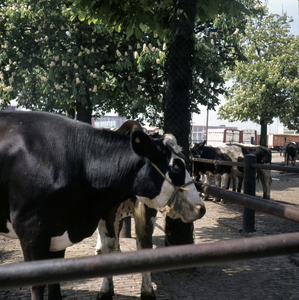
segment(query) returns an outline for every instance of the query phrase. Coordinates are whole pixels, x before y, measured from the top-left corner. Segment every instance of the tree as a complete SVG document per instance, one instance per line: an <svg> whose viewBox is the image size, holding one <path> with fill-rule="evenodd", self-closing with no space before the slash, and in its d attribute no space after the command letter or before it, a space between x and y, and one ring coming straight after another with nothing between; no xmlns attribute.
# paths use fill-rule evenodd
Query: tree
<svg viewBox="0 0 299 300"><path fill-rule="evenodd" d="M199 22L204 22L211 19L215 19L218 13L237 13L239 8L245 10L244 6L235 1L208 1L182 0L174 1L170 0L162 1L148 1L140 7L140 2L132 1L123 2L118 0L106 1L89 1L75 0L76 8L75 12L84 18L87 17L90 21L95 22L101 21L107 23L111 26L111 30L117 26L121 26L130 34L134 33L138 38L141 26L147 26L149 31L156 33L161 37L165 36L166 40L170 40L169 49L167 56L167 64L165 80L167 81L165 96L163 100L164 126L164 131L175 135L180 145L183 146L184 151L189 157L189 141L191 113L192 108L196 107L196 101L191 101L191 94L196 90L192 88L192 67L194 55L194 35L195 19ZM184 224L179 220L166 219L166 224L165 228L166 236L166 244L181 244L193 242L193 224ZM210 87L208 76L204 80L204 85ZM171 32L168 25L169 19L172 19L172 23ZM199 81L195 74L194 82ZM184 233L178 236L178 232ZM210 94L207 88L207 94ZM206 67L203 68L206 72Z"/></svg>
<svg viewBox="0 0 299 300"><path fill-rule="evenodd" d="M77 113L77 119L89 122L91 115L97 117L114 109L121 115L162 127L162 103L166 85L164 73L164 64L167 51L165 41L151 31L148 25L140 23L137 31L132 29L127 32L122 31L120 25L113 27L116 31L99 22L94 26L78 16L71 19L70 3L54 0L35 3L24 0L16 2L9 0L4 2L0 15L0 41L2 45L0 52L0 87L1 107L5 109L10 100L17 99L19 105L34 110L44 110L66 114L72 117ZM235 59L230 53L234 49L235 53L239 53L236 37L232 34L237 26L242 30L242 20L232 17L228 18L223 15L215 21L211 20L204 22L197 20L195 31L195 50L193 63L191 111L200 113L196 104L208 104L212 108L219 103L218 95L224 92L224 81L220 74L223 62L227 65L233 64ZM164 28L161 34L165 38L166 24L170 32L170 24L163 19ZM171 8L161 8L163 14L170 17ZM225 34L230 26L230 35Z"/></svg>
<svg viewBox="0 0 299 300"><path fill-rule="evenodd" d="M41 1L29 7L25 0L15 3L9 0L3 8L3 51L0 56L2 69L8 71L3 75L1 95L5 103L16 96L23 105L29 108L63 112L73 115L77 112L79 120L89 121L93 110L97 114L115 109L122 115L145 118L156 124L163 106L165 131L175 133L188 158L191 111L198 112L197 104L208 104L211 109L218 103L218 94L223 93L224 80L220 74L223 69L223 63L231 66L240 55L236 31L238 27L243 28L244 14L239 13L239 9L247 11L240 2L227 0L203 1L148 1L141 4L137 1L76 1L76 15L70 18L70 7L67 2ZM179 60L183 62L183 69L178 66L172 71L170 67L173 63L180 41L186 41L187 51L180 51ZM160 67L167 58L168 64L166 75ZM179 78L171 78L173 74L181 74ZM174 123L183 125L174 130ZM168 51L163 45L170 41ZM173 118L173 111L179 114L177 118ZM173 27L168 25L173 16ZM182 20L175 22L177 16ZM174 103L180 104L174 109ZM88 26L92 21L95 26ZM228 14L236 14L235 18ZM218 12L223 15L217 17Z"/></svg>
<svg viewBox="0 0 299 300"><path fill-rule="evenodd" d="M266 6L262 6L264 13L255 18L248 18L248 24L244 35L242 39L242 43L245 49L245 54L246 60L238 62L235 68L227 74L227 79L231 79L234 82L227 92L226 97L227 101L219 110L219 116L223 119L246 121L249 120L261 125L261 145L266 146L267 128L267 124L273 123L273 118L278 117L284 124L291 128L298 129L299 103L299 81L298 77L299 57L299 45L298 38L291 34L289 30L291 19L285 14L281 15L269 14Z"/></svg>
<svg viewBox="0 0 299 300"><path fill-rule="evenodd" d="M87 21L71 18L69 3L54 0L50 1L29 2L25 0L16 2L7 0L1 9L0 24L0 41L1 45L0 54L0 87L1 107L5 108L11 100L17 99L18 104L32 110L43 110L67 114L73 117L77 112L77 119L86 122L91 122L91 116L99 116L113 109L124 116L142 120L150 120L155 124L162 109L161 96L163 87L161 67L165 59L165 47L159 38L144 32L138 40L133 35L130 39L124 32L108 32L103 24L99 23L95 26L90 26Z"/></svg>

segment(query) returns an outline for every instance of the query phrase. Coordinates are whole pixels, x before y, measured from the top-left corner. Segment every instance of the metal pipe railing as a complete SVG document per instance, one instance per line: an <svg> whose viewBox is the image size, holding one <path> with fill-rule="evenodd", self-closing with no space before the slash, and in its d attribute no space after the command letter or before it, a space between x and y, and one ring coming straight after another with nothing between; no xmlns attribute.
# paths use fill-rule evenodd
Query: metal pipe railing
<svg viewBox="0 0 299 300"><path fill-rule="evenodd" d="M234 162L230 161L214 160L210 159L198 158L190 157L190 161L199 162L209 163L214 164L224 165L233 166L243 167L244 165L244 163L242 162Z"/></svg>
<svg viewBox="0 0 299 300"><path fill-rule="evenodd" d="M299 168L295 167L290 167L280 166L273 164L269 165L267 164L258 164L256 163L251 165L254 168L260 169L275 170L288 172L295 173L299 173ZM226 161L207 159L190 157L190 161L193 162L201 162L214 164L225 165L231 166L244 167L244 163L242 162L238 162Z"/></svg>
<svg viewBox="0 0 299 300"><path fill-rule="evenodd" d="M207 185L197 182L195 182L198 191L203 193L208 194L217 198L220 198L230 202L256 210L270 214L275 216L299 223L299 208L294 206L277 203L274 201L260 198L253 196L243 194Z"/></svg>
<svg viewBox="0 0 299 300"><path fill-rule="evenodd" d="M273 165L261 164L252 164L252 167L260 169L272 170L283 171L291 173L299 173L299 168L295 167L289 167Z"/></svg>
<svg viewBox="0 0 299 300"><path fill-rule="evenodd" d="M272 236L248 238L217 242L200 245L191 245L177 246L147 250L143 250L135 252L112 254L89 257L70 259L55 259L4 265L0 266L0 288L10 288L22 286L34 285L51 284L66 281L98 277L102 277L140 272L171 270L216 264L246 259L260 258L280 255L293 254L299 252L299 233L291 233Z"/></svg>

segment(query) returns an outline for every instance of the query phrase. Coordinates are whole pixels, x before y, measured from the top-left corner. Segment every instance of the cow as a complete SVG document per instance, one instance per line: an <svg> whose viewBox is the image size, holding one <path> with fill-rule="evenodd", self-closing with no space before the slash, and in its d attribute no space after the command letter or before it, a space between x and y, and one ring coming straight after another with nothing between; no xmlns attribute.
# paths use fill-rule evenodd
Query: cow
<svg viewBox="0 0 299 300"><path fill-rule="evenodd" d="M152 140L144 131L136 130L129 136L111 131L99 130L86 123L78 122L62 116L44 112L0 111L0 234L19 239L25 261L59 258L64 258L65 249L92 235L105 214L119 203L134 197L151 208L165 210L171 218L180 218L185 222L191 222L202 217L205 212L205 207L188 172L175 138L171 135L165 135L161 140ZM48 299L62 299L59 283L48 285ZM45 286L31 286L31 298L35 300L43 300Z"/></svg>
<svg viewBox="0 0 299 300"><path fill-rule="evenodd" d="M239 143L233 144L228 144L220 146L221 150L225 153L235 162L243 162L245 155L249 154L253 154L256 156L256 160L258 164L271 164L272 158L271 150L264 146L246 145ZM257 168L257 178L261 181L263 188L263 199L270 199L271 179L271 170L266 170ZM238 179L238 183L237 192L241 192L242 184L243 183L244 169L243 167L239 167L233 166L231 176L232 180L234 181L236 176ZM233 181L233 190L236 191L236 186Z"/></svg>
<svg viewBox="0 0 299 300"><path fill-rule="evenodd" d="M212 179L215 178L215 184L217 187L226 188L228 184L231 172L232 166L223 165L219 164L215 164L200 162L193 162L193 171L195 178L199 175L203 176L204 180L203 182L212 185ZM219 147L205 146L206 141L200 142L202 143L197 143L190 149L190 153L191 157L198 158L227 161L233 161L227 154L222 152ZM213 201L218 202L221 200L217 198ZM208 200L208 195L205 195L205 200Z"/></svg>
<svg viewBox="0 0 299 300"><path fill-rule="evenodd" d="M124 217L133 216L135 220L135 227L137 250L141 249L152 248L152 236L156 220L157 210L150 208L135 197L129 199L122 203L118 204L107 212L100 221L98 227L98 240L95 252L96 255L116 252L116 251L120 251L119 240L119 233L122 227ZM141 295L141 299L156 299L152 285L151 276L150 272L142 273ZM111 299L114 294L113 277L104 277L101 288L98 294L98 299ZM123 134L130 135L133 130L142 130L141 126L137 121L131 120L126 120L116 131Z"/></svg>
<svg viewBox="0 0 299 300"><path fill-rule="evenodd" d="M287 144L286 149L286 157L287 167L289 163L290 160L293 166L295 166L296 162L296 159L298 159L299 151L299 142L291 142Z"/></svg>

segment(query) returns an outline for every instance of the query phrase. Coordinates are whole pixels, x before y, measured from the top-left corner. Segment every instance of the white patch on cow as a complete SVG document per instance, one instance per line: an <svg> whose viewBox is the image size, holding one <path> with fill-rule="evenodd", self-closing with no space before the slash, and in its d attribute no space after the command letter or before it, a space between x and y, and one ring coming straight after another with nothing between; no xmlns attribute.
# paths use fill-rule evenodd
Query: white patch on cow
<svg viewBox="0 0 299 300"><path fill-rule="evenodd" d="M106 222L104 220L100 220L98 227L98 231L101 239L101 249L103 254L113 253L116 252L118 244L118 238L110 237L109 238L108 231L106 226ZM118 224L113 228L118 232L119 225Z"/></svg>
<svg viewBox="0 0 299 300"><path fill-rule="evenodd" d="M167 203L174 192L174 187L165 180L162 187L160 195L151 200L147 198L137 196L138 199L148 205L149 207L157 209L174 219L181 218L185 222L190 222L202 217L201 208L205 206L203 202L199 196L198 192L194 184L191 184L185 187L189 190L183 191L183 197L179 197L179 200L176 200L176 204L177 210L173 209L174 205L171 207L167 206ZM186 172L185 179L185 184L191 181L190 173ZM170 181L170 179L167 173L166 176ZM182 204L178 202L182 200ZM185 209L182 208L185 207Z"/></svg>
<svg viewBox="0 0 299 300"><path fill-rule="evenodd" d="M143 273L142 274L142 281L141 290L142 294L146 294L151 295L153 289L152 286L151 273L149 272L145 272ZM136 235L136 240L137 250L142 250L141 243L138 235ZM151 222L154 226L156 218L151 218Z"/></svg>
<svg viewBox="0 0 299 300"><path fill-rule="evenodd" d="M100 290L100 293L107 294L111 291L111 286L112 288L112 292L113 290L113 284L112 277L104 277L102 283Z"/></svg>
<svg viewBox="0 0 299 300"><path fill-rule="evenodd" d="M74 245L75 244L71 242L69 238L68 232L67 231L61 236L56 236L51 238L50 250L51 252L55 252L63 250L70 246Z"/></svg>
<svg viewBox="0 0 299 300"><path fill-rule="evenodd" d="M183 196L180 197L180 201L184 202L179 205L179 210L174 212L174 209L167 206L168 201L172 196L175 190L175 188L165 179L162 185L160 194L153 199L151 199L141 196L136 195L137 199L146 204L148 207L153 208L167 214L172 218L181 218L185 222L190 222L195 220L203 216L201 208L205 206L198 193L196 188L194 184L190 184L186 186L187 190L183 191ZM170 165L174 164L174 159L179 159L185 164L184 160L173 153L170 160ZM185 184L192 181L190 174L186 170L185 180ZM168 172L164 176L171 182ZM184 204L185 207L189 206L189 209L181 209Z"/></svg>
<svg viewBox="0 0 299 300"><path fill-rule="evenodd" d="M95 253L96 255L102 253L102 254L106 254L114 252L116 252L117 245L118 243L118 239L109 237L108 234L107 226L106 225L106 221L105 221L101 219L98 225L98 240ZM113 282L112 277L104 277L102 283L100 290L100 293L107 294L105 293L113 292ZM114 227L118 232L118 227L117 225L117 229Z"/></svg>
<svg viewBox="0 0 299 300"><path fill-rule="evenodd" d="M151 273L149 272L145 272L147 273L142 273L142 283L141 290L142 294L144 294L151 295L153 290L151 277Z"/></svg>
<svg viewBox="0 0 299 300"><path fill-rule="evenodd" d="M165 180L164 181L162 185L160 194L158 195L153 199L152 200L146 197L136 195L137 199L144 203L149 207L151 208L158 209L163 208L167 203L174 191L174 187ZM166 178L170 180L170 179L167 173L166 176Z"/></svg>
<svg viewBox="0 0 299 300"><path fill-rule="evenodd" d="M134 212L134 206L133 202L129 199L120 204L116 214L115 221L118 221L128 216L132 216Z"/></svg>
<svg viewBox="0 0 299 300"><path fill-rule="evenodd" d="M18 239L18 237L12 226L12 224L8 221L7 220L6 226L9 232L8 233L0 232L0 234L9 238L16 239Z"/></svg>
<svg viewBox="0 0 299 300"><path fill-rule="evenodd" d="M156 223L157 217L157 216L153 217L150 219L150 221L151 222L153 229Z"/></svg>

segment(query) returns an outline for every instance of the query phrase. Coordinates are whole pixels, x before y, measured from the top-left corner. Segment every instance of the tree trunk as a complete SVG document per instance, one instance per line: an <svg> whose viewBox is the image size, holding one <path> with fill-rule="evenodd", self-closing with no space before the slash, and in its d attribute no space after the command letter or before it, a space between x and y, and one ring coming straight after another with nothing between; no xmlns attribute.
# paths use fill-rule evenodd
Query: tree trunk
<svg viewBox="0 0 299 300"><path fill-rule="evenodd" d="M79 103L78 102L76 106L77 114L77 120L80 121L91 124L92 110L92 106L89 100L88 99L86 104Z"/></svg>
<svg viewBox="0 0 299 300"><path fill-rule="evenodd" d="M263 120L262 119L260 123L261 127L261 134L260 145L263 146L267 146L267 123Z"/></svg>
<svg viewBox="0 0 299 300"><path fill-rule="evenodd" d="M174 16L172 24L172 32L171 41L169 47L168 59L166 69L167 83L167 87L163 103L164 115L164 132L173 134L176 138L179 145L183 147L183 151L187 158L189 157L189 138L191 130L190 95L190 91L192 83L192 76L191 69L194 50L193 33L194 29L195 7L195 0L174 0ZM166 216L165 223L165 245L171 245L190 244L194 242L193 228L193 223L184 223L179 219L174 220Z"/></svg>
<svg viewBox="0 0 299 300"><path fill-rule="evenodd" d="M87 108L82 108L77 111L77 120L80 121L91 124L92 109L89 108L85 109Z"/></svg>

